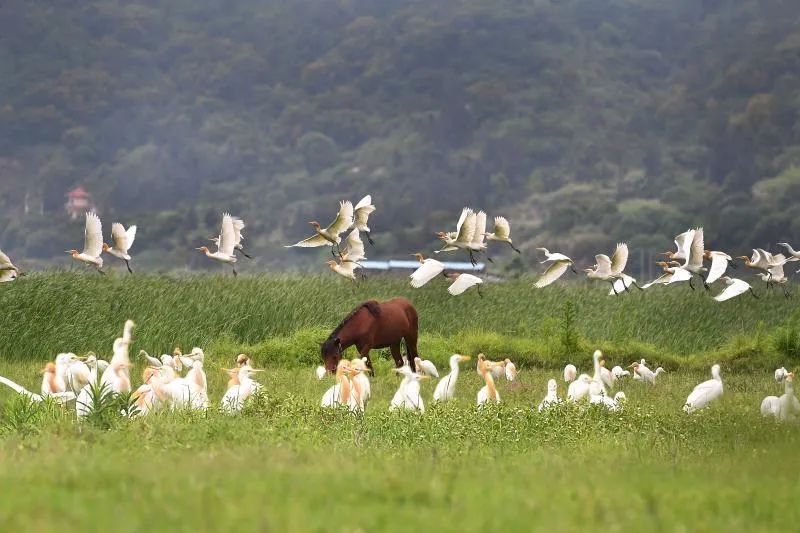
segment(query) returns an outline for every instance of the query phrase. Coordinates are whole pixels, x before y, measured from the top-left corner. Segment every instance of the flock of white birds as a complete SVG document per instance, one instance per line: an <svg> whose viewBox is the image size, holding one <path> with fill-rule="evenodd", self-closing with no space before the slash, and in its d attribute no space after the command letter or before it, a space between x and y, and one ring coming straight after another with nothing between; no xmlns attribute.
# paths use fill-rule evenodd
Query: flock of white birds
<svg viewBox="0 0 800 533"><path fill-rule="evenodd" d="M75 353L60 353L44 367L40 395L0 375L0 382L35 403L49 398L61 404L74 402L77 419L82 420L96 408L100 397L130 394L131 408L120 413L133 418L164 410L208 410L210 405L203 349L195 347L185 356L177 347L173 353L154 357L142 350L139 355L146 363L140 387L133 389L130 374L132 364L129 355L134 322L127 320L122 335L113 342L113 354L108 362L91 353L79 358ZM650 370L644 359L631 364L628 371L617 365L609 370L599 349L593 353L593 374L579 374L572 363L564 368L564 381L569 384L565 400L559 397L556 379L547 382L547 393L538 406L539 412L566 401L601 405L610 411L618 411L624 406L627 396L621 391L611 394L628 377L653 386L663 369ZM415 366L420 371L414 372L408 364L393 370L403 377L389 405L390 410L400 409L423 413L426 409L419 381L434 378L439 380L431 397L434 402L447 402L455 397L461 363L470 360L469 356L454 354L449 359L450 372L442 377L432 361L415 358ZM345 408L358 413L364 413L372 395L366 359L356 358L351 360L343 359L337 365L334 384L321 397L322 408ZM230 378L219 404L220 411L231 414L241 411L249 400L263 389L253 376L264 369L253 368L250 356L239 353L232 368L223 368ZM496 380L516 381L518 375L517 366L510 360L492 361L479 353L476 370L485 383L476 394L476 406L502 402ZM800 404L793 391L794 373L781 368L775 371L775 381L784 384L784 395L765 397L761 405L761 414L782 420L793 419L800 411ZM705 408L722 397L723 387L719 364L711 368L712 378L696 386L686 399L683 410L689 413ZM326 379L325 367L318 367L317 379Z"/></svg>
<svg viewBox="0 0 800 533"><path fill-rule="evenodd" d="M724 275L729 268L736 268L733 257L723 251L706 250L703 227L686 230L675 238L675 251L663 252L669 261L658 261L664 272L656 279L640 286L635 278L625 273L629 252L627 244L619 243L610 257L605 254L596 254L594 266L584 269L587 278L611 283L610 296L630 291L631 287L644 290L655 285L671 285L686 281L694 291L693 279L697 276L708 291L711 284L720 280L725 286L713 299L722 302L748 292L757 297L748 281ZM287 247L315 248L329 246L334 257L326 263L335 273L357 282L356 272L366 258L365 246L361 238L362 232L373 245L368 225L369 217L376 210L369 194L354 206L351 201L341 201L335 219L324 229L318 221L310 221L315 234ZM464 207L453 231L443 231L435 233L444 244L436 253L460 251L466 253L474 266L479 255L484 254L489 262L488 244L494 242L507 245L520 254L511 238L511 228L507 218L500 216L494 217L493 231L487 232L487 214L483 211ZM136 236L136 225L125 228L121 223L113 223L111 232L112 246L103 242L102 225L96 213L86 213L83 252L73 249L67 251L75 261L95 268L102 273L104 252L124 261L128 270L132 273L130 251ZM752 249L752 256L737 256L766 283L767 288L781 287L785 296L790 297L786 284L790 281L783 268L787 263L800 261L800 252L794 250L789 243L778 243L787 253L773 254L762 248ZM232 266L235 276L238 253L252 259L243 246L244 220L225 213L222 218L219 235L208 239L216 244L217 250L212 252L206 245L196 248L212 260ZM453 281L447 290L453 295L458 295L475 286L479 294L483 279L472 274L447 271L443 262L414 253L421 265L410 275L412 288L420 288L440 274ZM536 248L546 256L542 263L548 265L534 285L543 288L555 282L569 269L576 273L574 261L564 254L550 251L546 248ZM4 253L0 250L0 282L13 281L23 274Z"/></svg>

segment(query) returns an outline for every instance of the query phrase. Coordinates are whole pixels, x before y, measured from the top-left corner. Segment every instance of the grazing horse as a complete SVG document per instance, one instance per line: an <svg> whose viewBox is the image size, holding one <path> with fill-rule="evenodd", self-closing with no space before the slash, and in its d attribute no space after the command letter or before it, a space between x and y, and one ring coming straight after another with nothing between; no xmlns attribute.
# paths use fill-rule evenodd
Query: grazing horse
<svg viewBox="0 0 800 533"><path fill-rule="evenodd" d="M403 366L400 345L401 340L405 340L409 363L414 369L414 359L417 355L418 323L417 312L407 299L399 297L383 302L378 302L374 300L366 301L353 310L332 332L322 345L321 352L325 367L328 372L334 372L344 350L354 344L360 355L367 358L367 365L372 372L373 368L369 355L371 349L389 347L397 367Z"/></svg>

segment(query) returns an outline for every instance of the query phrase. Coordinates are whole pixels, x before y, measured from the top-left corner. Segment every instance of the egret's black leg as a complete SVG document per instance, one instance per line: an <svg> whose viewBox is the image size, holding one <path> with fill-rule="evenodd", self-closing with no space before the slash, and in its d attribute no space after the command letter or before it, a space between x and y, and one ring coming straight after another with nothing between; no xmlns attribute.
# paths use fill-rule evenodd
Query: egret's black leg
<svg viewBox="0 0 800 533"><path fill-rule="evenodd" d="M375 245L375 243L370 234L370 232L363 232L366 234L369 244L373 246Z"/></svg>
<svg viewBox="0 0 800 533"><path fill-rule="evenodd" d="M754 298L759 299L759 298L755 293L752 288L749 288L749 290L751 294Z"/></svg>
<svg viewBox="0 0 800 533"><path fill-rule="evenodd" d="M128 260L125 260L126 266L129 273L131 274L133 273L133 269L132 271L130 264Z"/></svg>

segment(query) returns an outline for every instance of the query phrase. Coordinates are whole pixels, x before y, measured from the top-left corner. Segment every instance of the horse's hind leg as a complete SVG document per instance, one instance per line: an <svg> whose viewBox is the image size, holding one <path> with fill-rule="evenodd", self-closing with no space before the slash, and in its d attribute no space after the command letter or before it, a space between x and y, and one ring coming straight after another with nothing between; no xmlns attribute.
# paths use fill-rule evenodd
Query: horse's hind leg
<svg viewBox="0 0 800 533"><path fill-rule="evenodd" d="M403 362L399 340L397 343L390 345L391 354L395 362L397 368L403 367ZM414 367L413 360L409 360L409 365L413 371Z"/></svg>

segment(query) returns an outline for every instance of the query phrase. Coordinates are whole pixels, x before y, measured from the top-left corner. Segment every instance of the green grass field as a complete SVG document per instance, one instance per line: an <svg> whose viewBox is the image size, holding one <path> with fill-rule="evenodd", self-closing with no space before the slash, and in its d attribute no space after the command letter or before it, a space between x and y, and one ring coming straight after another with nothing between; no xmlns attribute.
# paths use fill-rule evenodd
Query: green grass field
<svg viewBox="0 0 800 533"><path fill-rule="evenodd" d="M789 530L800 518L797 506L800 432L797 424L761 419L758 406L764 396L783 392L771 377L775 364L795 365L798 354L796 303L776 294L719 304L690 289L606 297L606 287L578 284L534 292L528 280L487 285L483 300L474 293L451 299L441 283L413 292L400 280L372 278L356 290L325 277L168 278L152 276L116 277L40 274L0 288L4 319L0 334L0 373L38 391L41 365L60 351L108 353L126 318L137 321L131 353L204 346L211 401L216 407L227 379L221 372L243 348L267 371L259 377L268 392L239 416L227 417L216 412L163 414L137 420L114 420L110 427L74 423L74 412L46 405L26 410L7 388L0 391L0 521L7 530L203 530L272 531L475 530L572 530L600 527L610 530ZM421 352L438 363L454 352L512 355L521 365L519 384L500 383L503 404L480 411L473 406L480 382L472 363L463 365L454 404L431 406L432 382L422 386L429 410L422 416L387 411L398 382L388 361L378 357L372 400L364 417L320 410L317 402L333 380L318 381L311 375L319 353L318 343L352 306L368 297L382 298L397 294L409 296L421 315ZM566 359L588 371L593 347L603 347L609 364L628 364L640 355L669 368L654 387L628 381L621 386L629 398L624 411L612 414L590 406L567 405L544 414L535 411L550 377L558 377ZM709 361L721 361L726 394L717 405L690 417L680 410L693 385L708 378ZM132 373L138 386L142 363Z"/></svg>

